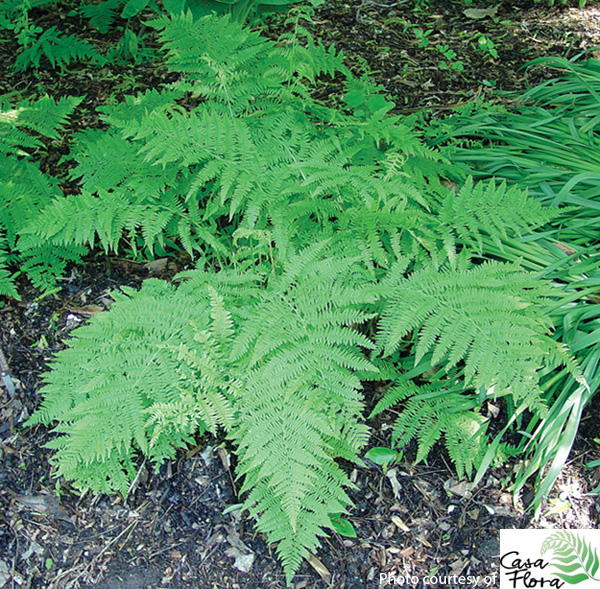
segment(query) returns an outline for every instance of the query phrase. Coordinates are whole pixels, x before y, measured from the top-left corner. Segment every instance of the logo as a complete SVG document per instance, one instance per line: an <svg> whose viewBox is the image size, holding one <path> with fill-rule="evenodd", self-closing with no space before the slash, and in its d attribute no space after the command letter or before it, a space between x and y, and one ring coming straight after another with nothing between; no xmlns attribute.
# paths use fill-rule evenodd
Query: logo
<svg viewBox="0 0 600 589"><path fill-rule="evenodd" d="M600 530L519 530L513 529L500 531L500 589L542 589L547 588L568 589L572 586L576 589L600 589L600 558L597 551L600 546Z"/></svg>

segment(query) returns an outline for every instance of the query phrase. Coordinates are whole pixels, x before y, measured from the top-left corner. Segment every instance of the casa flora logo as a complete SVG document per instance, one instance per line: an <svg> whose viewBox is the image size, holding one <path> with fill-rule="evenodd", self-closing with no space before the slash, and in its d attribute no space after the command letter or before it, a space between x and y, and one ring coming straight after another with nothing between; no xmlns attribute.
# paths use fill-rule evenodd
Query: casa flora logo
<svg viewBox="0 0 600 589"><path fill-rule="evenodd" d="M568 589L600 589L600 530L512 530L501 530L500 539L500 589L541 589L545 588Z"/></svg>

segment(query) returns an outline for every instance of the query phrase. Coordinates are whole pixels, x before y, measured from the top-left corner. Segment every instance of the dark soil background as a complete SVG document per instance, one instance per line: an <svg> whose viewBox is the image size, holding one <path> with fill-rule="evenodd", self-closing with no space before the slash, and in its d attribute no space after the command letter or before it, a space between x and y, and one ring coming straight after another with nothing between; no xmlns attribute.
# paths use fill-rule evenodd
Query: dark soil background
<svg viewBox="0 0 600 589"><path fill-rule="evenodd" d="M55 293L42 298L23 280L20 285L21 301L4 300L0 310L0 344L7 358L17 391L13 396L0 387L0 588L62 588L93 587L109 589L208 588L285 588L285 580L274 551L253 528L252 522L234 512L223 516L224 509L239 502L229 447L208 437L158 471L142 468L139 483L126 501L118 496L75 496L64 483L58 499L45 443L52 437L44 427L22 428L23 423L39 404L40 379L53 355L64 346L71 330L110 305L111 292L123 285L138 286L150 275L168 279L189 262L181 258L160 266L95 255L71 270ZM350 493L355 505L350 516L358 538L329 537L316 555L304 563L294 580L294 589L377 587L380 573L395 572L398 576L459 575L498 576L499 528L597 528L599 503L590 493L599 483L600 469L590 470L584 464L599 457L598 432L600 405L597 399L587 410L574 453L536 521L525 509L527 494L515 502L507 489L511 476L510 465L492 470L473 491L456 479L442 449L434 451L428 464L412 465L410 447L403 462L384 473L378 466L350 471L357 488ZM495 101L512 101L497 91L518 91L556 74L544 68L521 69L531 59L555 54L571 58L600 46L600 10L590 3L583 9L549 6L522 1L498 3L495 17L469 18L462 6L440 1L419 9L413 2L329 1L315 13L314 34L344 50L348 65L359 75L367 70L396 99L398 113L411 113L428 106L438 118L454 107L482 96ZM10 69L17 48L4 33L0 38L0 92L23 98L32 93L87 95L71 127L78 128L97 124L94 108L112 94L118 96L170 81L157 63L90 70L76 65L65 76L45 67L16 75ZM57 163L69 146L64 140L50 142L41 157L43 168L64 175ZM371 424L373 446L388 445L392 413ZM482 34L493 42L497 57L480 49L477 38ZM56 14L65 31L85 25ZM335 102L335 85L324 85L320 92ZM437 44L457 53L451 60L445 59ZM426 45L413 30L418 28L427 34ZM376 398L380 390L366 390L367 399ZM269 35L277 36L281 25L275 22Z"/></svg>

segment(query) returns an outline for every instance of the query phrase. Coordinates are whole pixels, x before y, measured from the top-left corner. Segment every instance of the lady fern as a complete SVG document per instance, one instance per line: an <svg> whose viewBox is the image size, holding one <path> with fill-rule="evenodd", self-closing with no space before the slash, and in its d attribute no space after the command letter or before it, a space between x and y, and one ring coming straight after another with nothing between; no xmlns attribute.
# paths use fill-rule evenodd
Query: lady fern
<svg viewBox="0 0 600 589"><path fill-rule="evenodd" d="M261 289L253 275L188 273L186 282L175 292L171 286L156 280L147 281L141 292L118 295L110 313L99 315L78 332L70 347L59 354L43 388L44 403L28 424L57 422L58 437L48 445L59 451L55 453L56 475L75 480L79 488L126 493L135 474L134 450L139 450L158 464L199 431L225 428L238 446L238 476L245 476L241 493L248 492L244 505L258 517L258 526L277 547L289 579L329 525L329 514L344 512L350 502L344 488L351 483L334 458L358 461L358 452L367 440L367 429L361 422L360 382L354 372L376 370L357 348L374 348L374 343L354 328L371 316L359 308L371 299L364 274L352 259L325 259L318 247L291 261L287 271ZM366 286L357 290L357 279Z"/></svg>
<svg viewBox="0 0 600 589"><path fill-rule="evenodd" d="M493 183L466 183L456 192L445 187L441 175L451 164L420 143L403 120L388 113L394 106L368 81L354 79L342 64L341 55L312 41L288 39L279 46L227 19L182 13L152 22L166 48L168 66L182 76L179 82L100 108L107 129L78 133L70 156L75 163L70 176L82 186L79 194L53 195L15 236L66 247L99 245L110 252L143 240L147 253L173 239L215 271L194 270L180 275L178 288L149 280L140 292L117 295L111 312L93 318L58 356L42 390L45 401L29 423L56 423L56 472L83 489L128 491L140 452L158 465L199 432L225 430L237 449L243 504L278 550L288 581L331 526L331 516L349 509L349 478L336 460L356 462L369 434L363 420L362 379L374 378L392 357L395 385L377 407L377 412L400 401L407 402L394 434L398 444L417 437L421 459L442 435L459 472L471 474L486 451L485 420L478 411L485 401L501 395L543 416L545 409L539 383L541 375L562 364L579 376L569 354L549 337L552 326L544 310L555 291L536 274L523 272L515 265L481 261L484 242L501 246L507 236L524 234L553 216L553 211L534 205L522 191ZM317 77L336 75L346 80L344 108L333 109L310 97Z"/></svg>
<svg viewBox="0 0 600 589"><path fill-rule="evenodd" d="M436 382L418 385L411 379L400 376L393 386L379 402L371 414L373 416L394 405L402 403L402 410L394 425L391 443L401 449L414 439L417 443L416 463L426 459L435 444L443 437L444 446L455 466L457 473L460 477L472 475L474 469L480 465L488 448L486 432L487 420L480 411L481 403L476 394L465 394L464 387L442 379Z"/></svg>
<svg viewBox="0 0 600 589"><path fill-rule="evenodd" d="M52 203L54 199L62 197L58 184L54 179L42 173L32 157L35 151L43 147L42 137L58 139L69 116L83 99L75 97L65 97L56 102L47 96L32 102L27 101L14 105L0 99L0 200L3 206L0 210L0 230L4 238L0 244L2 256L7 264L18 265L36 287L46 289L53 286L57 276L62 275L68 262L79 260L85 250L73 243L56 244L46 240L37 235L27 235L27 228L39 211ZM10 276L5 272L0 277L0 289L13 296L17 294Z"/></svg>
<svg viewBox="0 0 600 589"><path fill-rule="evenodd" d="M76 143L70 157L77 163L70 175L81 183L82 191L45 207L27 230L57 243L100 244L106 250L118 250L122 238L141 237L150 253L166 239L177 239L193 255L208 255L226 259L233 244L220 229L230 224L248 231L271 231L275 245L272 257L283 260L310 243L333 235L365 206L373 210L376 221L392 207L409 222L417 208L428 209L425 180L418 186L407 180L403 165L414 164L413 157L434 159L436 154L421 147L397 118L384 119L390 105L371 84L355 82L341 62L341 56L314 43L307 46L280 47L224 18L208 17L195 21L188 13L153 21L168 51L168 65L183 75L183 80L160 92L153 90L102 109L102 118L111 128L106 131L89 131L76 135ZM310 98L310 84L320 75L333 75L337 72L347 78L353 113L337 113ZM378 231L373 228L363 249L365 256L387 267L397 255L386 242L385 252L378 251ZM185 109L178 103L189 91L202 101Z"/></svg>
<svg viewBox="0 0 600 589"><path fill-rule="evenodd" d="M47 375L42 405L29 424L58 421L57 432L63 434L48 444L58 451L54 459L58 467L57 475L76 481L80 487L105 492L117 490L126 495L135 470L133 449L137 449L158 463L173 455L175 447L185 445L196 431L216 428L219 413L226 424L231 418L223 386L215 375L206 385L192 377L199 364L187 351L192 350L215 357L214 342L211 338L211 303L209 293L174 296L174 288L163 282L149 279L139 293L115 294L116 303L110 313L100 315L78 332L70 347L59 354L53 370ZM223 410L186 412L184 420L175 420L176 410L187 406L190 385L204 394L203 402ZM171 417L165 425L165 414Z"/></svg>
<svg viewBox="0 0 600 589"><path fill-rule="evenodd" d="M380 327L380 343L385 355L390 355L402 345L406 336L412 332L415 336L412 346L416 365L426 358L431 367L440 364L448 371L463 362L464 385L483 392L492 391L495 396L509 393L518 401L526 399L529 405L541 411L539 381L542 368L567 364L576 372L569 353L548 335L552 327L550 320L538 312L539 307L548 302L553 290L539 280L535 274L525 273L516 266L490 262L472 267L462 259L458 269L428 267L415 272L406 278L403 272L393 270L387 280L388 306L383 315Z"/></svg>

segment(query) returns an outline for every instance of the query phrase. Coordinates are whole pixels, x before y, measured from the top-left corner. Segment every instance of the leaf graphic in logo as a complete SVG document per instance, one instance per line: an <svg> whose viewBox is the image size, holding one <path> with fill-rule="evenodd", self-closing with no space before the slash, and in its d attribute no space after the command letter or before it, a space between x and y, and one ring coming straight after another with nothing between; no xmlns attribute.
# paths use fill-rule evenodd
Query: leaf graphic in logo
<svg viewBox="0 0 600 589"><path fill-rule="evenodd" d="M561 572L553 572L553 574L569 584L576 584L589 579L599 581L595 576L600 566L600 560L596 551L585 539L569 531L557 531L544 541L541 548L542 555L550 549L553 553L553 560L551 564Z"/></svg>

